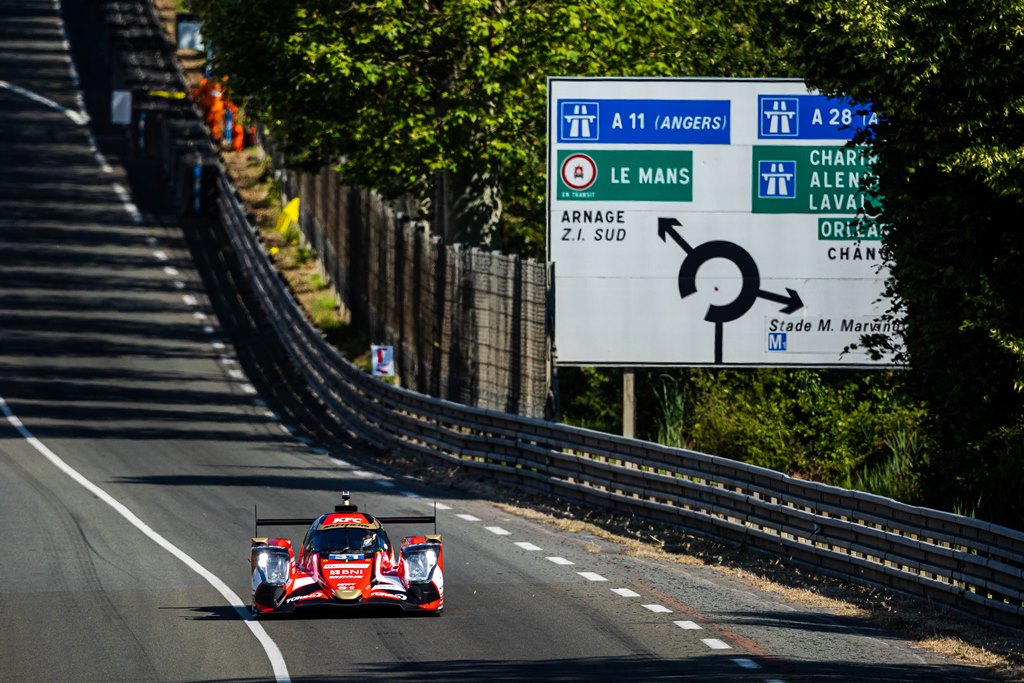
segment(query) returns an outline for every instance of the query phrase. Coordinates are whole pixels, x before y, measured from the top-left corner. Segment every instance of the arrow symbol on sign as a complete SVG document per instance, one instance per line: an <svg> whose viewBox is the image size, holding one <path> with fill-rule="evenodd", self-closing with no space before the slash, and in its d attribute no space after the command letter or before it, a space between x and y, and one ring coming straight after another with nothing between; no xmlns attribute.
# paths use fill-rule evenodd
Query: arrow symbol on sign
<svg viewBox="0 0 1024 683"><path fill-rule="evenodd" d="M680 234L675 230L675 226L682 227L682 224L674 218L658 217L658 236L664 241L666 241L666 236L670 236L687 254L691 254L692 248Z"/></svg>
<svg viewBox="0 0 1024 683"><path fill-rule="evenodd" d="M779 303L786 304L784 308L780 309L780 313L790 314L802 308L803 304L802 300L797 292L790 288L786 288L787 295L776 294L776 293L759 290L757 296L761 298Z"/></svg>

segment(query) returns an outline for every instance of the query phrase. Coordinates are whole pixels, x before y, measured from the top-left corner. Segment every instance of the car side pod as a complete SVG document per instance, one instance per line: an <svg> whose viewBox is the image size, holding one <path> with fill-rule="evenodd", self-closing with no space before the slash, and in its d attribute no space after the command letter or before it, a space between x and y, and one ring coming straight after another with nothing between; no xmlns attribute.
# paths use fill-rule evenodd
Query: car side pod
<svg viewBox="0 0 1024 683"><path fill-rule="evenodd" d="M424 610L432 611L440 616L443 609L443 548L440 535L405 537L402 542L402 553L404 565L404 573L408 586L408 594L412 603Z"/></svg>
<svg viewBox="0 0 1024 683"><path fill-rule="evenodd" d="M250 553L252 603L255 611L258 606L270 609L276 608L284 598L285 588L290 576L292 556L289 539L253 538Z"/></svg>

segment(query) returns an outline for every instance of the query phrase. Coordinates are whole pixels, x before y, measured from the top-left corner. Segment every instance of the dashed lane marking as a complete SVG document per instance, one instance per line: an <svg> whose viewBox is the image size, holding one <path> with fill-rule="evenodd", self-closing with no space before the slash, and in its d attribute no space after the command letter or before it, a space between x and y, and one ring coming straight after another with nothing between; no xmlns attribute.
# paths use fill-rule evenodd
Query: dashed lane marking
<svg viewBox="0 0 1024 683"><path fill-rule="evenodd" d="M616 588L611 590L611 592L623 597L633 598L640 597L640 594L628 588Z"/></svg>
<svg viewBox="0 0 1024 683"><path fill-rule="evenodd" d="M461 519L465 521L473 522L477 522L481 521L480 518L470 514L457 514L456 516Z"/></svg>
<svg viewBox="0 0 1024 683"><path fill-rule="evenodd" d="M655 613L671 613L672 610L662 605L658 604L644 604L643 607L648 610Z"/></svg>
<svg viewBox="0 0 1024 683"><path fill-rule="evenodd" d="M486 526L485 529L494 534L500 536L511 535L511 533L503 528L498 526Z"/></svg>
<svg viewBox="0 0 1024 683"><path fill-rule="evenodd" d="M545 558L549 561L557 565L573 565L574 563L567 559L557 556L550 556Z"/></svg>
<svg viewBox="0 0 1024 683"><path fill-rule="evenodd" d="M701 642L711 649L716 650L721 650L732 649L732 647L723 641L719 639L708 638L710 639L702 639Z"/></svg>
<svg viewBox="0 0 1024 683"><path fill-rule="evenodd" d="M681 621L674 621L673 623L679 627L685 630L702 630L702 627L693 621L683 620Z"/></svg>
<svg viewBox="0 0 1024 683"><path fill-rule="evenodd" d="M524 550L531 551L540 551L541 548L532 543L528 542L517 542L514 544Z"/></svg>
<svg viewBox="0 0 1024 683"><path fill-rule="evenodd" d="M578 575L590 581L597 582L604 582L608 580L604 577L594 572L578 572Z"/></svg>

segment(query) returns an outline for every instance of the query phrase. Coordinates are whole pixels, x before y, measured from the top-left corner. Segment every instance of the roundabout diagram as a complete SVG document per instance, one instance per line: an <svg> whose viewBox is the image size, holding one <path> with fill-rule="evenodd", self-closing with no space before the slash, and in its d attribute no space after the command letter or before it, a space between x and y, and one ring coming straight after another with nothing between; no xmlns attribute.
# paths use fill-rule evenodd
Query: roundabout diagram
<svg viewBox="0 0 1024 683"><path fill-rule="evenodd" d="M738 269L741 276L741 283L738 294L730 302L723 304L710 304L703 319L715 325L714 344L714 364L722 364L724 324L739 319L751 309L758 298L782 304L781 313L791 314L803 308L804 304L796 290L787 287L784 295L762 289L758 266L748 251L736 243L719 240L712 240L694 246L689 244L679 231L683 226L679 220L671 217L658 217L658 237L667 244L670 237L685 253L677 278L680 297L684 299L698 292L698 272L704 264L715 259L723 259L730 262Z"/></svg>

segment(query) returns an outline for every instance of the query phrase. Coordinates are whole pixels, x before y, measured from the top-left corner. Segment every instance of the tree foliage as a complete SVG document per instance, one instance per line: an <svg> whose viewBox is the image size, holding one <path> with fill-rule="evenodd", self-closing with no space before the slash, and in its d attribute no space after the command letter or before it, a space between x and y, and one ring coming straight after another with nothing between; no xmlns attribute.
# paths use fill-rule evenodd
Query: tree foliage
<svg viewBox="0 0 1024 683"><path fill-rule="evenodd" d="M883 249L892 271L893 315L905 321L905 342L914 388L931 408L935 441L940 447L927 483L933 504L971 510L992 520L1022 525L1024 512L1018 490L1024 482L1024 267L1024 29L1024 4L1017 0L967 0L956 3L920 0L891 3L884 0L793 0L791 18L801 27L797 62L810 83L829 93L846 93L858 101L872 102L884 118L868 137L879 159L875 166L880 194L886 198L881 219L888 226Z"/></svg>
<svg viewBox="0 0 1024 683"><path fill-rule="evenodd" d="M436 179L445 177L464 191L467 207L484 200L489 206L475 213L477 224L496 219L503 230L505 250L533 256L543 255L546 130L546 76L725 76L778 75L782 45L772 51L753 47L761 41L760 23L781 20L781 2L750 4L737 0L721 3L693 0L664 3L612 0L585 2L454 0L411 3L400 0L380 0L372 3L319 0L191 0L214 51L216 69L229 75L231 90L248 98L248 109L274 128L291 164L312 169L326 162L337 163L348 182L374 188L388 197L413 196L426 208L436 199ZM500 246L479 227L468 239Z"/></svg>
<svg viewBox="0 0 1024 683"><path fill-rule="evenodd" d="M249 98L250 108L273 126L292 162L309 167L336 161L348 181L373 188L392 198L408 194L429 205L438 173L447 173L465 184L482 177L510 211L535 220L543 203L545 83L546 75L667 75L680 57L672 27L678 24L672 4L604 1L583 3L511 2L480 0L410 3L399 0L352 2L253 0L209 0L193 3L204 23L204 34L214 44L216 69L229 74L232 89Z"/></svg>

